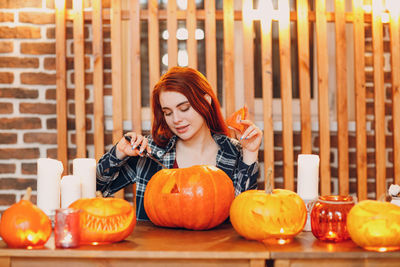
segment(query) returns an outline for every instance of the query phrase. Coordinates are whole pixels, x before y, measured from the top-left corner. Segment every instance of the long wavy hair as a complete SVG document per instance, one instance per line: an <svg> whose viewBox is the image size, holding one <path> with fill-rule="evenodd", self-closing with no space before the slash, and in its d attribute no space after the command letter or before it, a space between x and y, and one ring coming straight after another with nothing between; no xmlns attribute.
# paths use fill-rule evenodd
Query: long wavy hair
<svg viewBox="0 0 400 267"><path fill-rule="evenodd" d="M211 86L205 77L197 70L187 67L174 67L164 74L155 86L152 93L152 109L153 113L152 134L153 139L158 146L165 146L173 135L165 120L160 101L160 96L161 92L169 91L173 91L181 93L186 97L193 108L204 118L205 122L212 133L229 135L229 131L221 113L220 105L216 96L213 91ZM208 94L212 99L211 104L206 100L205 95Z"/></svg>

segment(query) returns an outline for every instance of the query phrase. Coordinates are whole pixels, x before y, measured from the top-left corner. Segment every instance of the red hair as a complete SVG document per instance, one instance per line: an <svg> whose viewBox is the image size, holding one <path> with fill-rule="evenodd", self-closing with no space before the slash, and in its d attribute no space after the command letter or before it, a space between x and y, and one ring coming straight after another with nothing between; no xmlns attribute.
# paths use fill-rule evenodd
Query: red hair
<svg viewBox="0 0 400 267"><path fill-rule="evenodd" d="M174 134L169 128L165 120L159 98L161 93L165 91L173 91L181 93L186 97L193 108L204 118L205 122L212 133L227 135L229 135L229 131L221 113L220 105L216 96L213 91L211 86L205 77L198 71L194 69L186 67L174 67L164 74L155 86L152 93L152 107L153 113L152 136L156 144L160 146L165 146ZM207 93L212 99L211 104L204 97Z"/></svg>

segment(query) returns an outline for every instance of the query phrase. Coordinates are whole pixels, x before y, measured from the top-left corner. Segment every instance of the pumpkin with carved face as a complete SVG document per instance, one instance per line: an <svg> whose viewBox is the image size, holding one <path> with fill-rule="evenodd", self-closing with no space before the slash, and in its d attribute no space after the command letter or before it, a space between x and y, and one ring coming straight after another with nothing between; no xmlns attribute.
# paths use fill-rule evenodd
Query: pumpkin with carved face
<svg viewBox="0 0 400 267"><path fill-rule="evenodd" d="M30 202L31 188L28 188L26 194L23 199L9 207L2 215L0 223L0 235L7 245L12 248L38 248L43 247L48 240L52 232L51 221L45 213L35 205Z"/></svg>
<svg viewBox="0 0 400 267"><path fill-rule="evenodd" d="M155 225L174 228L183 228L195 230L203 230L212 228L222 223L229 216L229 209L234 197L234 189L232 181L225 172L214 166L202 165L198 165L187 168L173 169L163 169L156 173L150 180L146 187L144 198L144 208L149 218Z"/></svg>
<svg viewBox="0 0 400 267"><path fill-rule="evenodd" d="M123 240L131 234L136 224L136 214L131 204L127 200L116 198L104 198L100 197L98 192L98 198L88 198L80 199L71 204L69 207L74 209L81 210L80 215L80 244L90 244L97 243L97 244L117 242Z"/></svg>
<svg viewBox="0 0 400 267"><path fill-rule="evenodd" d="M288 242L304 228L307 216L306 207L302 199L295 193L289 190L281 189L274 189L271 193L267 193L263 190L249 190L242 193L236 197L232 204L230 211L230 219L234 228L239 234L247 239L263 241L273 240L273 243L283 244Z"/></svg>

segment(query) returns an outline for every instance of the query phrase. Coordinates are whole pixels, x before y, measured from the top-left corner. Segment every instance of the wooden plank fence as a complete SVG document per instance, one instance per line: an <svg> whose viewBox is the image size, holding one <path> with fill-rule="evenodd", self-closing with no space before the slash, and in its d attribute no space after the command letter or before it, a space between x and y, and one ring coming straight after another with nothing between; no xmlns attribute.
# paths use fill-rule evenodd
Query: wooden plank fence
<svg viewBox="0 0 400 267"><path fill-rule="evenodd" d="M84 26L88 24L92 31L93 68L94 154L97 161L105 151L104 92L104 25L109 23L111 35L112 119L113 126L112 135L113 143L117 142L124 132L122 99L123 95L122 80L123 74L122 55L122 21L129 21L129 61L131 121L133 131L142 132L142 109L151 103L142 103L142 80L141 66L144 54L141 50L141 22L147 22L149 93L160 77L160 21L166 21L169 34L168 42L168 68L178 64L178 40L176 36L179 21L185 21L188 34L186 41L189 67L203 68L216 93L217 91L217 21L223 21L223 32L223 108L227 116L237 109L236 103L235 75L242 75L245 82L244 101L249 107L251 119L255 119L254 39L255 32L254 21L260 21L262 90L262 121L264 129L264 170L274 164L274 136L272 110L273 95L272 42L272 22L276 21L279 26L279 49L282 119L283 187L295 190L295 164L293 120L292 69L291 62L293 58L290 25L295 21L298 35L297 46L301 135L301 153L320 153L320 195L332 194L331 151L331 134L328 82L332 69L336 68L336 102L338 166L338 193L345 195L350 192L349 171L351 160L349 156L349 122L348 91L349 71L346 66L347 48L350 44L346 38L346 25L353 24L354 72L354 87L356 138L357 194L360 200L368 198L367 178L367 117L366 102L365 55L366 47L365 28L368 24L372 29L373 77L374 98L373 129L368 134L374 134L375 198L381 196L387 189L388 148L393 150L393 182L400 183L400 71L399 7L386 10L382 0L371 0L371 11L364 11L364 0L353 0L351 13L345 10L345 0L333 0L334 11L327 11L326 0L315 0L315 9L310 9L308 0L297 0L297 5L290 10L290 0L279 1L278 9L274 10L270 1L261 1L256 10L252 1L243 0L240 10L234 9L234 0L224 0L222 9L217 9L213 0L204 0L204 9L197 9L195 0L188 0L186 10L178 9L176 1L170 1L161 9L157 0L149 0L145 10L139 0L128 1L128 9L122 8L122 0L110 0L111 6L104 7L101 0L90 0L91 9L83 9L83 0L73 0L73 10L66 10L64 1L56 0L57 125L58 135L58 159L62 161L66 171L68 162L68 147L76 147L76 157L87 157L87 139L85 81L85 45ZM66 29L68 20L72 22L73 33L75 112L75 144L69 144L67 123L66 76ZM384 50L383 25L390 27L391 79L391 131L388 136L385 109ZM316 71L318 112L318 121L311 121L311 66L310 43L302 37L310 35L310 23L315 26ZM235 50L236 22L241 22L243 33L243 73L235 73ZM203 21L205 30L205 66L199 66L198 55L198 42L195 36L198 21ZM335 33L336 63L328 61L327 23L335 23ZM312 123L318 123L318 151L312 151ZM389 22L382 21L384 13L389 13ZM391 135L393 141L387 144L386 139ZM270 182L274 184L274 173Z"/></svg>

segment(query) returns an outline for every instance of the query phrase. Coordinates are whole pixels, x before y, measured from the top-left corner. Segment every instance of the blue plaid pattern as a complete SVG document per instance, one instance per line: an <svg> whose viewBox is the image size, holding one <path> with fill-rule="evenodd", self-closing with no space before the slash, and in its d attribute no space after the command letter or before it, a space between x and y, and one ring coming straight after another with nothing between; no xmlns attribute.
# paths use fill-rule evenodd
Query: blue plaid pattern
<svg viewBox="0 0 400 267"><path fill-rule="evenodd" d="M101 191L105 197L109 196L130 184L136 183L136 214L138 220L149 220L145 211L143 202L145 189L148 182L153 175L162 168L154 161L146 157L127 157L122 160L118 159L115 152L116 146L113 146L110 151L103 155L97 165L97 190ZM242 155L242 149L240 143L236 140L223 135L213 134L213 138L219 146L216 162L218 167L221 169L232 179L235 190L235 196L246 190L257 188L257 179L259 172L258 162L248 165L243 162ZM151 150L151 154L158 159L168 168L172 168L176 157L175 145L177 140L177 136L173 136L166 147L160 147L156 145L151 136L147 136Z"/></svg>

